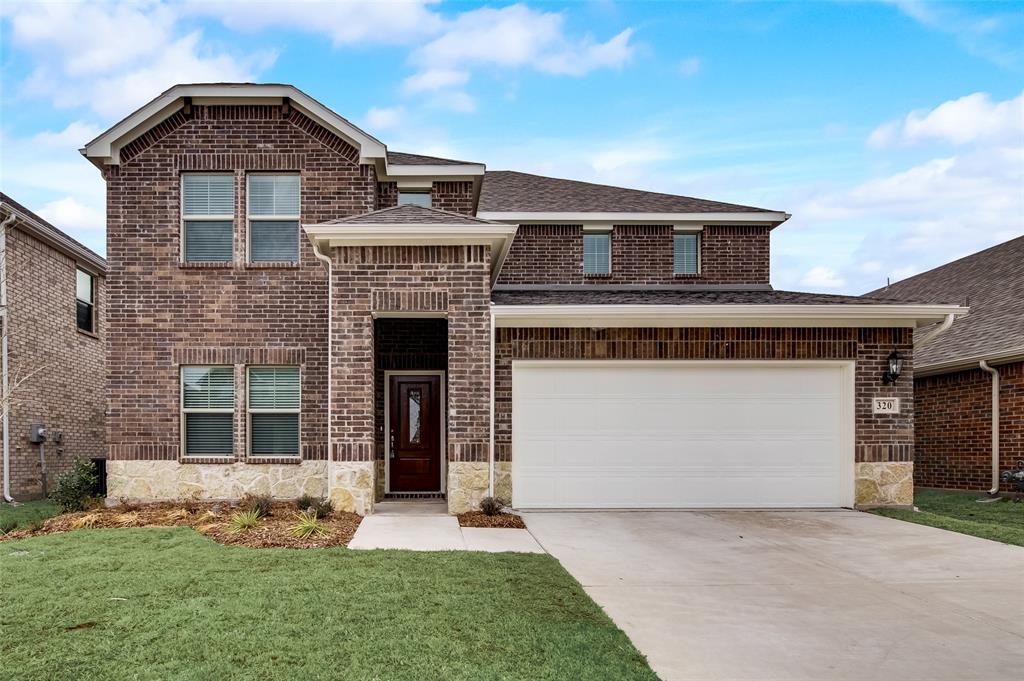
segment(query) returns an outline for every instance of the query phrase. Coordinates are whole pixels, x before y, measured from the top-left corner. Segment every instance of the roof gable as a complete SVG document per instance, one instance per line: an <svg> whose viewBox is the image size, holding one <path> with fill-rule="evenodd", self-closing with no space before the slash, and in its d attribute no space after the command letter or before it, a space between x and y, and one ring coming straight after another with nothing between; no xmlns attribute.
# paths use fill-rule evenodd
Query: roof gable
<svg viewBox="0 0 1024 681"><path fill-rule="evenodd" d="M323 224L404 225L465 225L470 226L502 224L454 212L408 204L406 204L328 221Z"/></svg>

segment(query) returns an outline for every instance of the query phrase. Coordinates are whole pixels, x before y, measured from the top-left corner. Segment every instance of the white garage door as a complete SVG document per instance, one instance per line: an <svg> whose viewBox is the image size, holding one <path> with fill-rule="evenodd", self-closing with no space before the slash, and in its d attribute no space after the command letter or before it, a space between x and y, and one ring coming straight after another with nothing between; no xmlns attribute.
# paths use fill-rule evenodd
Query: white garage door
<svg viewBox="0 0 1024 681"><path fill-rule="evenodd" d="M836 507L852 505L852 363L655 362L514 362L513 367L513 506L520 508Z"/></svg>

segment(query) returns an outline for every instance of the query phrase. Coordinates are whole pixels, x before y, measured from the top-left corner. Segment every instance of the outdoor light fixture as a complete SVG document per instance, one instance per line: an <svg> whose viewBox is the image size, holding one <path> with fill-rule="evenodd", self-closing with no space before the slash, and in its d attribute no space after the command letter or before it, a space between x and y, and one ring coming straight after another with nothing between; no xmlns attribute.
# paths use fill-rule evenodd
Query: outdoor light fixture
<svg viewBox="0 0 1024 681"><path fill-rule="evenodd" d="M894 384L899 377L902 371L904 361L901 355L894 349L887 358L888 368L883 374L883 384L887 385Z"/></svg>

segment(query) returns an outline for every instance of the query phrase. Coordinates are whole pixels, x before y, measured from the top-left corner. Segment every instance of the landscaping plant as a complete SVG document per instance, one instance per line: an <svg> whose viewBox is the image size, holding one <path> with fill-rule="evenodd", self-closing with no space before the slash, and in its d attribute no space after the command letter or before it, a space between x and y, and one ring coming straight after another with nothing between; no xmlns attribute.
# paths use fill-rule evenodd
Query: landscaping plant
<svg viewBox="0 0 1024 681"><path fill-rule="evenodd" d="M76 457L68 470L58 476L56 488L51 496L54 502L58 504L64 512L74 512L86 510L89 500L93 495L98 481L95 464L89 459L82 457Z"/></svg>
<svg viewBox="0 0 1024 681"><path fill-rule="evenodd" d="M13 519L4 519L0 524L0 535L4 535L9 533L16 529L18 525L17 521Z"/></svg>
<svg viewBox="0 0 1024 681"><path fill-rule="evenodd" d="M329 530L319 519L315 512L300 512L296 514L297 523L291 529L292 536L302 539L307 539L313 536L324 536L328 534Z"/></svg>
<svg viewBox="0 0 1024 681"><path fill-rule="evenodd" d="M271 515L273 500L270 495L265 495L246 494L240 501L240 507L245 511L255 512L258 518L267 517Z"/></svg>
<svg viewBox="0 0 1024 681"><path fill-rule="evenodd" d="M499 515L503 511L505 504L501 499L494 497L488 496L481 499L480 505L480 509L485 515L492 516Z"/></svg>
<svg viewBox="0 0 1024 681"><path fill-rule="evenodd" d="M260 522L261 516L256 510L237 511L229 520L229 532L232 534L239 534L250 530L258 526Z"/></svg>

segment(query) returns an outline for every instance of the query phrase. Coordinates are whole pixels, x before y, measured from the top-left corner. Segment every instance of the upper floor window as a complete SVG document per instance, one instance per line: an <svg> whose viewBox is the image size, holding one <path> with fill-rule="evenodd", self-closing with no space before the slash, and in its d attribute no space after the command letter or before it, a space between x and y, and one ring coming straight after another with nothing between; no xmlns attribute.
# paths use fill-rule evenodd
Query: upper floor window
<svg viewBox="0 0 1024 681"><path fill-rule="evenodd" d="M230 366L188 366L181 369L181 397L183 432L182 442L184 456L226 457L233 456L235 391L234 368Z"/></svg>
<svg viewBox="0 0 1024 681"><path fill-rule="evenodd" d="M183 243L182 258L184 262L229 262L233 261L234 207L234 176L229 174L184 174L182 180Z"/></svg>
<svg viewBox="0 0 1024 681"><path fill-rule="evenodd" d="M607 232L599 232L597 233L584 233L583 238L584 261L583 266L584 274L611 274L611 234Z"/></svg>
<svg viewBox="0 0 1024 681"><path fill-rule="evenodd" d="M248 177L249 262L297 262L299 258L300 180L298 175L273 175L255 174Z"/></svg>
<svg viewBox="0 0 1024 681"><path fill-rule="evenodd" d="M248 396L249 452L251 456L295 457L299 456L300 378L299 367L250 367L248 371Z"/></svg>
<svg viewBox="0 0 1024 681"><path fill-rule="evenodd" d="M95 329L95 284L93 275L80 269L76 269L76 320L77 328L88 333L93 333Z"/></svg>
<svg viewBox="0 0 1024 681"><path fill-rule="evenodd" d="M699 274L700 233L675 233L674 238L674 274Z"/></svg>
<svg viewBox="0 0 1024 681"><path fill-rule="evenodd" d="M427 191L399 191L398 198L398 205L414 205L429 208L432 206L431 192Z"/></svg>

